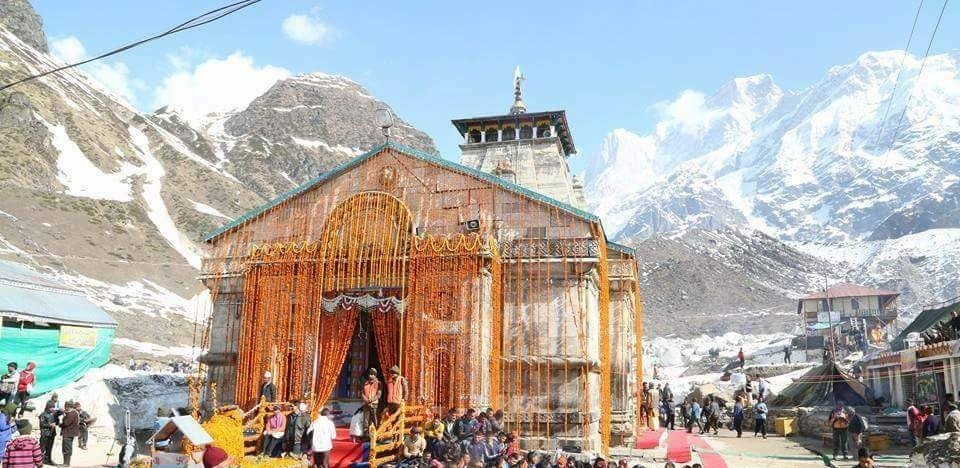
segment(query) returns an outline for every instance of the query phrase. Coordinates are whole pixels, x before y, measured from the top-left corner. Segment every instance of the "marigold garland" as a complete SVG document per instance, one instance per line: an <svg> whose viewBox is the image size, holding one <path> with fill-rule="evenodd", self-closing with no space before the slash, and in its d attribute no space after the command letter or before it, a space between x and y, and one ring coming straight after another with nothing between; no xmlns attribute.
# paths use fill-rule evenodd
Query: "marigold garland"
<svg viewBox="0 0 960 468"><path fill-rule="evenodd" d="M628 346L629 334L612 329L609 259L600 225L563 210L452 171L436 171L436 167L389 149L326 183L291 197L216 238L205 259L203 273L213 301L220 301L224 292L238 297L236 314L222 314L217 328L236 338L236 347L216 350L227 355L235 351L235 362L213 365L207 376L221 384L222 398L248 408L255 404L264 370L273 373L279 400L310 399L316 411L328 399L343 365L360 313L356 308L324 313L320 306L323 294L386 293L407 301L404 315L374 315L373 330L382 366L398 362L411 384L411 403L430 407L491 405L505 409L508 429L520 431L526 439L555 441L559 432L566 438L582 436L585 448L605 450L610 444L612 392L629 393L628 382L639 389L642 304L634 284L631 305L616 304L618 314L632 306L636 375L624 376L625 352L612 362L611 347ZM581 239L595 242L596 252L575 252L568 246L558 256L551 242L572 242ZM206 348L212 341L213 316L195 330L195 340ZM466 219L481 219L481 232L464 234L459 232ZM385 167L395 170L389 186L378 178ZM587 415L600 413L598 432Z"/></svg>

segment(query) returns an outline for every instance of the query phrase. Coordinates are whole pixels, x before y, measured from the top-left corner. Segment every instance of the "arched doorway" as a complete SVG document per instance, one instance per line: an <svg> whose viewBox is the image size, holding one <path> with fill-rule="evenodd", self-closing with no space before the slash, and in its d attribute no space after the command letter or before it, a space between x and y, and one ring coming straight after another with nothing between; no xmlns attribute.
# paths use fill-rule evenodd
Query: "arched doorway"
<svg viewBox="0 0 960 468"><path fill-rule="evenodd" d="M336 398L354 399L358 397L366 368L373 367L383 371L398 364L402 334L400 328L407 290L409 252L413 225L410 211L401 200L389 193L372 191L359 193L341 202L326 219L320 236L321 292L325 312L340 316L341 321L355 321L354 331L341 339L349 341L346 352L339 368L327 367L324 372L336 372L338 375L334 389L325 393ZM318 398L324 394L328 379L318 374L315 385ZM316 356L316 362L322 360L324 356Z"/></svg>
<svg viewBox="0 0 960 468"><path fill-rule="evenodd" d="M397 363L402 335L399 324L406 297L409 253L413 224L410 211L399 199L387 192L360 192L339 203L326 218L319 239L271 243L253 248L244 261L244 305L237 357L236 402L248 407L259 398L264 371L274 375L278 401L309 398L317 403L324 403L335 390L362 316L373 324L372 342L376 348L376 359L383 369Z"/></svg>

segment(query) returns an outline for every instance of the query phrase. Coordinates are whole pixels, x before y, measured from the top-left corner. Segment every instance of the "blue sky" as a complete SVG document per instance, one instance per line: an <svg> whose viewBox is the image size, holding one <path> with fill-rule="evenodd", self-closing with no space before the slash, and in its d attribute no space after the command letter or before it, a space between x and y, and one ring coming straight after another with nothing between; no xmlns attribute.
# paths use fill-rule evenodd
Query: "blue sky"
<svg viewBox="0 0 960 468"><path fill-rule="evenodd" d="M525 98L529 110L566 109L580 154L570 162L579 170L596 153L604 136L615 127L648 133L657 120L657 104L674 99L687 88L710 93L733 77L769 72L783 89L800 89L818 80L830 66L851 62L863 51L903 49L918 1L729 1L585 2L528 0L524 2L348 1L266 0L212 24L130 50L103 65L104 79L123 87L135 106L149 111L167 95L190 101L190 95L171 92L176 83L193 90L252 89L245 81L272 81L278 74L320 71L350 77L390 104L399 116L430 134L445 157L457 159L459 137L449 123L450 119L506 112L511 102L511 77L517 63L527 76ZM71 46L71 54L92 55L164 29L228 1L166 0L162 2L32 0L44 20L49 41ZM948 7L931 53L943 52L960 43L960 6ZM942 3L936 0L925 2L910 52L922 54ZM199 73L206 61L225 61L232 54L241 72ZM223 85L204 89L200 80L217 80Z"/></svg>

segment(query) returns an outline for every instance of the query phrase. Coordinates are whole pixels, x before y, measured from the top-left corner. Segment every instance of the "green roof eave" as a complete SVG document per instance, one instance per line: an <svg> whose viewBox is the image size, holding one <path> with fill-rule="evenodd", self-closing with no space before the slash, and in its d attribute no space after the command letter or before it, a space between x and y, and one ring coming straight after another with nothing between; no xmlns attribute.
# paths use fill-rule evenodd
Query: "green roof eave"
<svg viewBox="0 0 960 468"><path fill-rule="evenodd" d="M629 255L635 258L636 256L636 250L637 249L630 247L610 241L607 241L607 248L624 254Z"/></svg>
<svg viewBox="0 0 960 468"><path fill-rule="evenodd" d="M209 242L223 234L262 215L282 203L349 170L383 151L385 149L390 148L413 157L493 184L524 197L550 205L590 222L600 223L600 218L586 211L510 182L488 173L447 160L439 156L414 149L404 145L393 142L386 142L375 147L370 150L323 173L303 184L282 194L273 200L255 209L248 212L225 225L209 233L203 237L203 242Z"/></svg>

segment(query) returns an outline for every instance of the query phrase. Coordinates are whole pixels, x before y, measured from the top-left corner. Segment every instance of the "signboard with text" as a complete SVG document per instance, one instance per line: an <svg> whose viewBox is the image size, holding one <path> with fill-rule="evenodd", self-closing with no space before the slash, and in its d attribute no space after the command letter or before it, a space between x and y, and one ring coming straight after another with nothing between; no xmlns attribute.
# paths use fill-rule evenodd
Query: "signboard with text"
<svg viewBox="0 0 960 468"><path fill-rule="evenodd" d="M65 325L60 328L59 346L66 348L91 349L96 347L97 339L97 329L88 327L69 326Z"/></svg>

